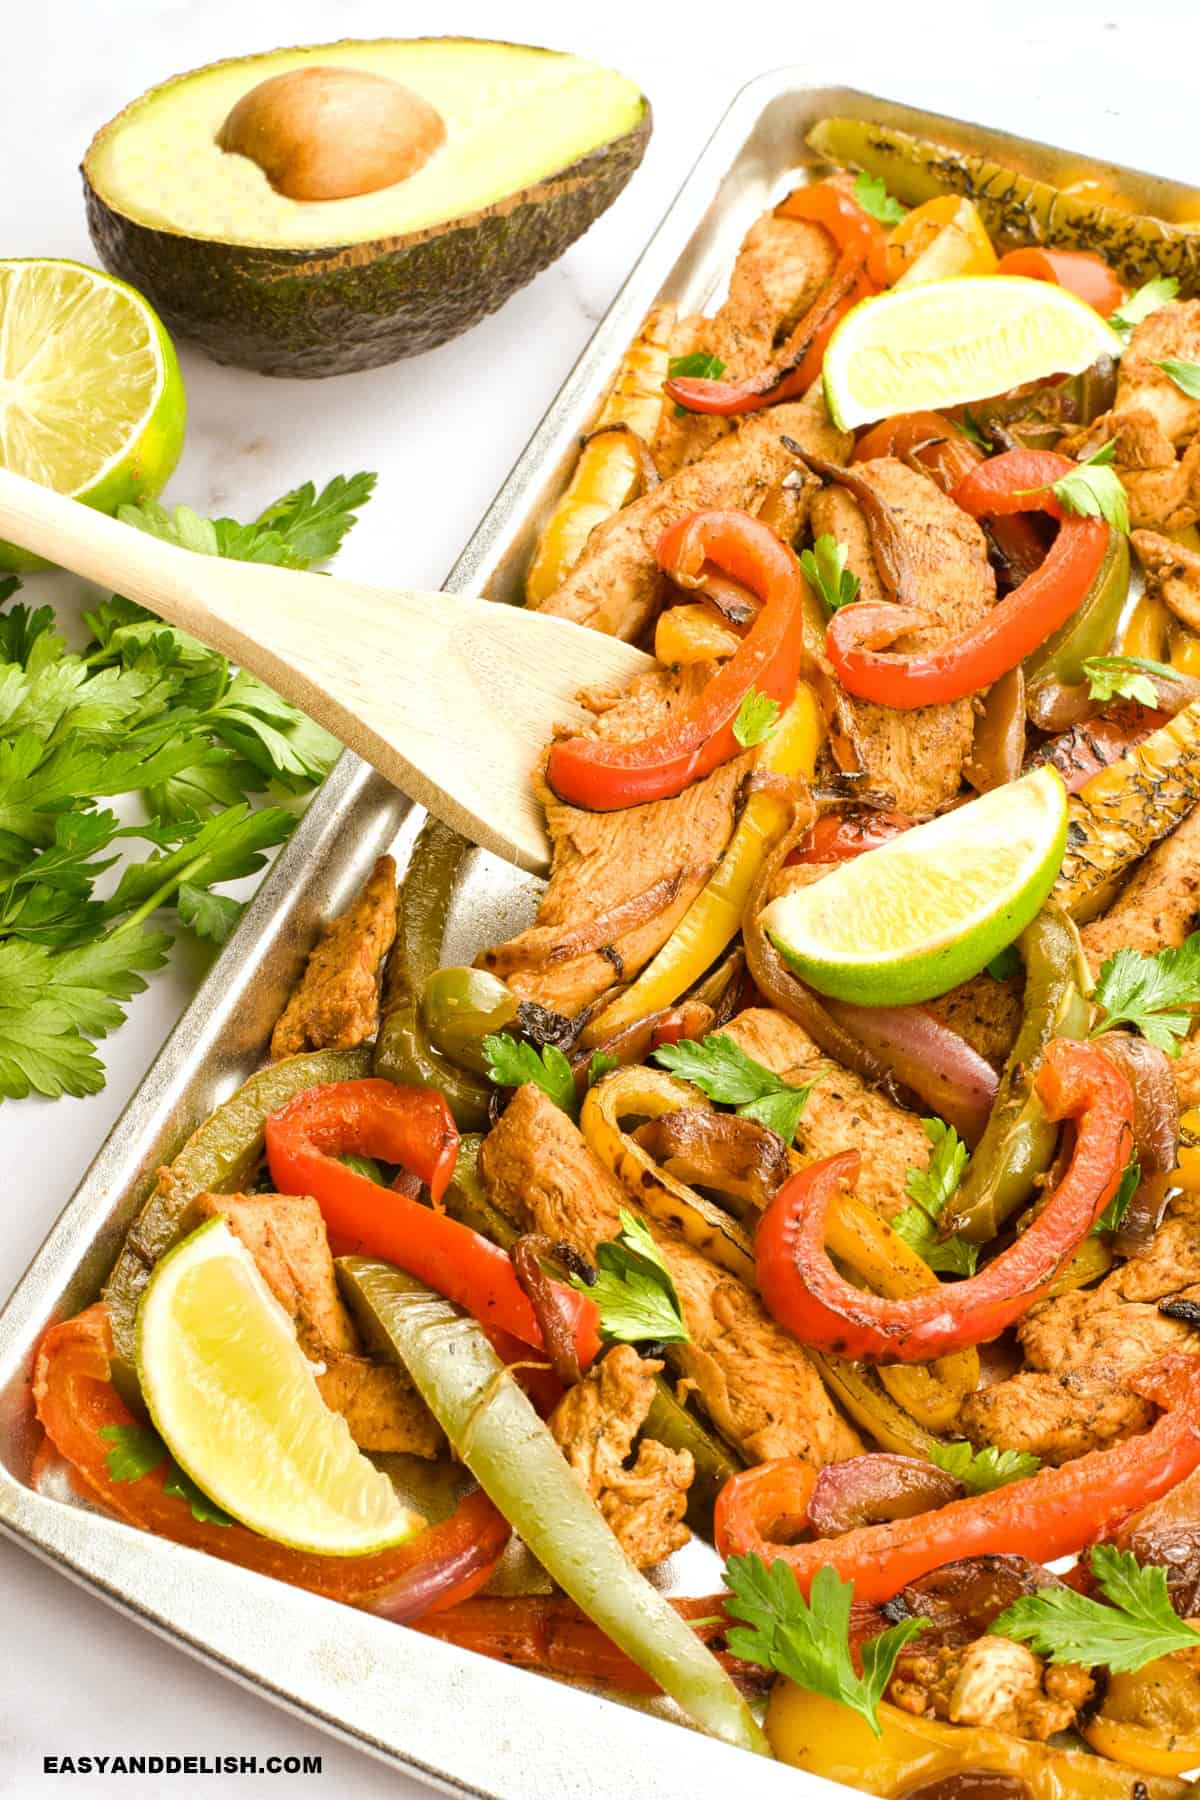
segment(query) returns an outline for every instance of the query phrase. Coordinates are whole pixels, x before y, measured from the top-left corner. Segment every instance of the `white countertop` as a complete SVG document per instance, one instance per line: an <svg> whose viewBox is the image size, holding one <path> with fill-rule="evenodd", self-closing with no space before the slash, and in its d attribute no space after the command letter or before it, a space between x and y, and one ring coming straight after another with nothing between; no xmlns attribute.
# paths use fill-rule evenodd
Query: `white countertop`
<svg viewBox="0 0 1200 1800"><path fill-rule="evenodd" d="M257 0L107 0L11 0L5 11L0 151L0 254L95 258L86 234L77 165L92 132L147 86L176 72L229 55L343 36L446 33L499 36L579 51L639 77L655 108L655 134L643 167L619 202L567 256L465 338L394 368L323 382L272 381L183 354L190 413L186 451L167 498L245 517L297 482L368 467L381 472L378 489L338 566L365 579L435 587L500 483L725 106L745 79L785 63L914 103L1200 183L1196 98L1200 18L1193 3L1132 8L1095 4L1053 8L1023 0L986 8L869 1L840 6L677 6L608 0L594 11L526 0L500 8L480 0ZM176 1796L224 1791L249 1800L295 1790L351 1800L397 1799L429 1791L288 1717L154 1639L10 1545L0 1543L0 1574L9 1647L0 1694L0 1795ZM0 1296L14 1284L196 985L207 956L183 947L103 1050L109 1085L89 1101L5 1103L0 1110L0 1164L5 1170ZM323 1777L44 1775L44 1755L322 1755ZM62 575L29 580L25 598L78 609L83 585Z"/></svg>

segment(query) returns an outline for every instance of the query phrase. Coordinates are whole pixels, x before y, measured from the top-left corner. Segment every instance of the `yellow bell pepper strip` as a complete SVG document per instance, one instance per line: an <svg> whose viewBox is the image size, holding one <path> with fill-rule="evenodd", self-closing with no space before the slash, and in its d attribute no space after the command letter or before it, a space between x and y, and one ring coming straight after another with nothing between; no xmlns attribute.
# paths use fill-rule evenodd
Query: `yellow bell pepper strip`
<svg viewBox="0 0 1200 1800"><path fill-rule="evenodd" d="M1165 660L1168 652L1168 639L1173 616L1163 601L1154 596L1143 594L1134 605L1119 640L1119 653L1128 656L1136 656L1146 660L1161 662Z"/></svg>
<svg viewBox="0 0 1200 1800"><path fill-rule="evenodd" d="M900 1407L879 1381L878 1372L864 1366L810 1350L808 1354L831 1393L854 1423L870 1435L883 1450L928 1459L931 1447L937 1440Z"/></svg>
<svg viewBox="0 0 1200 1800"><path fill-rule="evenodd" d="M767 1754L764 1736L731 1679L689 1625L632 1565L548 1430L494 1352L480 1327L440 1296L387 1263L352 1256L337 1263L344 1292L367 1337L403 1364L457 1453L548 1574L617 1645L651 1676L702 1730L741 1748Z"/></svg>
<svg viewBox="0 0 1200 1800"><path fill-rule="evenodd" d="M1082 923L1103 911L1128 867L1181 822L1200 797L1200 703L1192 702L1123 758L1097 773L1069 802L1068 848L1051 898L1076 921Z"/></svg>
<svg viewBox="0 0 1200 1800"><path fill-rule="evenodd" d="M877 1711L882 1734L876 1737L867 1721L837 1702L781 1679L773 1688L766 1718L767 1737L778 1760L884 1800L908 1800L939 1776L953 1778L966 1770L996 1773L1023 1783L1028 1800L1132 1800L1134 1789L1127 1770L1087 1753L1024 1739L988 1727L962 1726L912 1715L884 1700ZM1144 1800L1183 1800L1188 1784L1167 1776L1145 1778Z"/></svg>
<svg viewBox="0 0 1200 1800"><path fill-rule="evenodd" d="M1190 1192L1200 1192L1200 1108L1193 1108L1183 1113L1180 1123L1180 1138L1178 1154L1178 1166L1172 1176L1172 1182Z"/></svg>
<svg viewBox="0 0 1200 1800"><path fill-rule="evenodd" d="M851 1194L841 1194L830 1207L826 1225L826 1248L850 1275L861 1279L873 1292L891 1298L903 1299L941 1286L937 1276L910 1245L867 1205ZM970 1347L922 1365L880 1367L878 1373L881 1382L910 1417L933 1433L947 1430L957 1418L963 1399L978 1386L980 1374L979 1352Z"/></svg>
<svg viewBox="0 0 1200 1800"><path fill-rule="evenodd" d="M1101 1709L1079 1726L1084 1739L1100 1754L1143 1773L1179 1776L1200 1766L1200 1636L1195 1651L1184 1651L1163 1657L1137 1671L1110 1674Z"/></svg>
<svg viewBox="0 0 1200 1800"><path fill-rule="evenodd" d="M887 259L889 279L894 286L912 286L922 282L960 276L995 274L998 259L976 207L968 200L955 195L942 195L913 209L897 225L888 238Z"/></svg>
<svg viewBox="0 0 1200 1800"><path fill-rule="evenodd" d="M623 358L614 383L579 458L573 476L539 538L526 581L526 602L539 606L557 589L577 560L592 530L635 498L642 475L635 445L624 432L607 428L625 426L648 446L656 431L663 406L663 385L667 376L675 308L665 304L652 310Z"/></svg>
<svg viewBox="0 0 1200 1800"><path fill-rule="evenodd" d="M582 1041L590 1045L650 1013L671 1005L701 978L740 929L749 893L769 850L782 838L795 810L795 800L784 785L763 785L750 793L732 838L714 874L680 921L669 940L626 991L589 1025ZM811 778L823 734L823 721L812 689L802 683L759 752L756 769L789 782L798 776Z"/></svg>
<svg viewBox="0 0 1200 1800"><path fill-rule="evenodd" d="M661 614L655 628L654 655L662 665L683 667L705 662L725 660L734 655L741 646L742 636L709 606L699 603L671 606Z"/></svg>
<svg viewBox="0 0 1200 1800"><path fill-rule="evenodd" d="M665 1170L622 1128L623 1118L653 1119L687 1108L712 1111L709 1101L693 1086L656 1069L636 1066L613 1071L595 1084L584 1099L580 1120L581 1130L591 1149L652 1217L677 1226L690 1244L749 1284L754 1285L754 1249L749 1235L732 1216Z"/></svg>
<svg viewBox="0 0 1200 1800"><path fill-rule="evenodd" d="M1169 631L1169 658L1171 665L1181 673L1193 678L1200 677L1200 638L1177 621L1173 621Z"/></svg>

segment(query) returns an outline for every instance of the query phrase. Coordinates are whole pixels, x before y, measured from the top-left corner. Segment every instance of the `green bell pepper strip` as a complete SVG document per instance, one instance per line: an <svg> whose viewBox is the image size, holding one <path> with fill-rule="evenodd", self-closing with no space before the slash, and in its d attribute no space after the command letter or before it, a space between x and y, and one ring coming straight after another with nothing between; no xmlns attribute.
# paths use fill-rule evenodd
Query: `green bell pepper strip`
<svg viewBox="0 0 1200 1800"><path fill-rule="evenodd" d="M436 1088L443 1094L460 1130L478 1130L486 1127L491 1086L487 1080L460 1068L432 1046L421 1017L421 1000L425 984L438 967L454 886L471 843L438 820L429 818L418 835L399 893L396 938L384 974L380 1025L375 1045L373 1073L399 1084Z"/></svg>
<svg viewBox="0 0 1200 1800"><path fill-rule="evenodd" d="M745 1466L734 1451L677 1399L669 1383L660 1376L655 1381L655 1393L641 1433L673 1450L687 1450L692 1455L695 1471L688 1497L687 1518L692 1528L710 1536L716 1497L725 1483ZM449 1215L508 1250L520 1234L517 1224L489 1198L476 1169L482 1137L469 1135L460 1140L458 1161L443 1202ZM547 1271L563 1280L567 1271L548 1260ZM661 1353L669 1361L672 1346L666 1345Z"/></svg>
<svg viewBox="0 0 1200 1800"><path fill-rule="evenodd" d="M489 1071L483 1050L483 1037L501 1032L518 1019L521 1005L516 994L501 980L487 971L470 967L438 968L426 981L422 989L420 1014L422 1026L435 1051L449 1058L456 1066L485 1077Z"/></svg>
<svg viewBox="0 0 1200 1800"><path fill-rule="evenodd" d="M475 1322L425 1286L386 1263L350 1256L336 1264L346 1298L368 1340L400 1361L445 1431L452 1447L550 1576L704 1731L738 1747L770 1755L765 1738L730 1677L668 1601L631 1564L552 1437Z"/></svg>
<svg viewBox="0 0 1200 1800"><path fill-rule="evenodd" d="M1099 571L1075 614L1023 662L1027 687L1033 689L1050 681L1067 688L1086 681L1084 659L1108 653L1129 592L1130 568L1128 537L1110 528L1109 544ZM1031 706L1035 696L1029 696Z"/></svg>
<svg viewBox="0 0 1200 1800"><path fill-rule="evenodd" d="M1084 1039L1088 1033L1089 1007L1085 995L1089 985L1076 930L1058 908L1048 904L1017 941L1026 971L1024 1015L1015 1045L1007 1061L990 1117L957 1195L947 1230L980 1244L990 1241L1009 1218L1034 1197L1039 1179L1051 1167L1060 1129L1048 1120L1033 1087L1047 1044L1054 1038Z"/></svg>
<svg viewBox="0 0 1200 1800"><path fill-rule="evenodd" d="M200 1222L193 1212L193 1202L204 1193L236 1193L247 1189L263 1156L265 1119L305 1089L326 1083L359 1079L370 1073L370 1048L361 1047L347 1050L326 1050L285 1059L256 1073L195 1130L169 1165L158 1171L155 1186L131 1226L103 1291L113 1336L112 1378L127 1403L140 1406L134 1351L137 1308L151 1272L160 1257Z"/></svg>

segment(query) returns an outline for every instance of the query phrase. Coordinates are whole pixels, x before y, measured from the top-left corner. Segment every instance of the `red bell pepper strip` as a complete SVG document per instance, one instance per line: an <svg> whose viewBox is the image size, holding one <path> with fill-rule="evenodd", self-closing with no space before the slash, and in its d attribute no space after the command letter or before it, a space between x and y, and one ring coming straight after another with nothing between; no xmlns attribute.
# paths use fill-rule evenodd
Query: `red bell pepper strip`
<svg viewBox="0 0 1200 1800"><path fill-rule="evenodd" d="M817 1478L816 1469L798 1457L788 1457L765 1462L745 1470L724 1482L714 1507L714 1542L721 1557L747 1553L743 1546L776 1545L801 1535L808 1523L808 1512Z"/></svg>
<svg viewBox="0 0 1200 1800"><path fill-rule="evenodd" d="M599 739L573 738L554 743L547 762L547 784L563 801L595 811L613 810L673 796L742 750L732 730L740 705L751 688L784 706L793 698L803 656L803 581L795 556L764 523L736 510L710 510L693 514L670 527L657 545L658 565L681 585L703 588L705 563L709 561L760 596L764 604L740 647L689 708L659 732L634 744L609 743Z"/></svg>
<svg viewBox="0 0 1200 1800"><path fill-rule="evenodd" d="M821 225L830 234L840 254L856 248L871 280L880 288L889 285L887 235L881 223L865 211L845 188L834 182L818 182L796 189L775 208L775 216L810 221Z"/></svg>
<svg viewBox="0 0 1200 1800"><path fill-rule="evenodd" d="M883 1604L917 1578L956 1559L992 1554L1024 1555L1041 1564L1077 1552L1110 1534L1132 1510L1166 1494L1200 1465L1200 1358L1174 1354L1127 1377L1130 1387L1165 1410L1148 1432L984 1494L953 1501L938 1510L801 1544L768 1544L747 1518L742 1529L727 1531L724 1554L758 1553L767 1561L786 1561L806 1595L819 1569L831 1565L843 1580L853 1580L855 1602Z"/></svg>
<svg viewBox="0 0 1200 1800"><path fill-rule="evenodd" d="M527 1344L543 1349L542 1333L505 1251L464 1225L406 1195L385 1189L336 1159L348 1151L402 1164L427 1182L436 1201L453 1173L459 1137L448 1107L437 1091L369 1079L310 1087L298 1095L264 1124L268 1163L277 1191L315 1197L338 1251L376 1256L392 1262L467 1310L484 1326L496 1325ZM599 1346L597 1309L593 1300L564 1285L556 1284L564 1312L569 1316L581 1368L592 1362Z"/></svg>
<svg viewBox="0 0 1200 1800"><path fill-rule="evenodd" d="M1073 615L1099 572L1109 541L1109 527L1101 519L1065 514L1050 486L1078 465L1050 451L1012 451L985 462L962 480L952 497L975 518L1042 510L1061 521L1057 538L1039 568L963 634L937 649L908 655L882 652L879 646L913 628L921 617L910 608L864 601L841 608L829 622L825 649L843 688L855 697L906 710L963 698L991 684L1022 661Z"/></svg>
<svg viewBox="0 0 1200 1800"><path fill-rule="evenodd" d="M1048 1045L1035 1088L1050 1120L1074 1120L1076 1139L1067 1172L1028 1228L974 1277L902 1299L879 1296L856 1287L838 1272L825 1247L827 1210L839 1189L856 1178L861 1161L858 1151L843 1152L805 1168L785 1182L764 1214L756 1235L756 1269L763 1300L773 1317L804 1344L844 1358L921 1363L995 1338L1043 1296L1116 1192L1133 1147L1134 1100L1127 1076L1097 1044L1056 1038Z"/></svg>
<svg viewBox="0 0 1200 1800"><path fill-rule="evenodd" d="M876 292L875 285L864 275L862 251L857 248L844 249L827 283L793 331L775 359L754 374L736 382L690 376L666 380L663 392L690 412L707 415L730 416L750 413L805 393L821 375L826 347L839 322L857 301Z"/></svg>
<svg viewBox="0 0 1200 1800"><path fill-rule="evenodd" d="M1118 309L1123 297L1123 289L1116 275L1100 256L1094 253L1029 247L1011 251L1000 257L997 274L1025 277L1052 283L1068 290L1107 319Z"/></svg>
<svg viewBox="0 0 1200 1800"><path fill-rule="evenodd" d="M864 852L891 841L916 823L910 816L882 811L857 813L848 815L827 814L816 820L805 840L784 858L785 866L799 864L825 864L851 860Z"/></svg>
<svg viewBox="0 0 1200 1800"><path fill-rule="evenodd" d="M335 1600L379 1612L404 1623L467 1598L486 1582L509 1543L512 1528L481 1490L466 1496L448 1519L419 1533L402 1545L366 1556L344 1557L314 1555L282 1546L237 1524L222 1525L194 1520L188 1499L164 1492L167 1463L133 1481L116 1481L105 1466L115 1444L101 1430L132 1427L139 1424L110 1381L111 1333L106 1308L97 1304L80 1315L51 1327L43 1336L34 1360L33 1393L38 1417L53 1447L67 1460L82 1491L130 1525Z"/></svg>

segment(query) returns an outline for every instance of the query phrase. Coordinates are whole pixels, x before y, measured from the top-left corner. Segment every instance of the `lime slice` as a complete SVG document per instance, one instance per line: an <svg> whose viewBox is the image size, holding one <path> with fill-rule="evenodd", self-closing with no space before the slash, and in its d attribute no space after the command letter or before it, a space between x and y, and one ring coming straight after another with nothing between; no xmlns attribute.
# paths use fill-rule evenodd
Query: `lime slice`
<svg viewBox="0 0 1200 1800"><path fill-rule="evenodd" d="M157 315L140 294L124 283L85 265L58 259L0 259L0 465L112 515L121 504L159 494L177 463L183 442L186 410L183 384L174 347ZM0 543L0 569L45 566L27 553Z"/></svg>
<svg viewBox="0 0 1200 1800"><path fill-rule="evenodd" d="M402 1542L424 1523L400 1503L390 1481L356 1447L344 1419L325 1405L287 1313L275 1299L247 1250L219 1217L205 1223L157 1264L139 1307L136 1370L149 1413L175 1459L208 1496L248 1527L280 1543L318 1554L352 1556L365 1554Z"/></svg>
<svg viewBox="0 0 1200 1800"><path fill-rule="evenodd" d="M815 884L776 899L764 911L765 930L787 961L818 992L863 1005L910 1004L935 997L977 974L1032 921L1049 894L1066 850L1067 790L1056 772L1045 766L848 862Z"/></svg>
<svg viewBox="0 0 1200 1800"><path fill-rule="evenodd" d="M1104 355L1119 357L1123 346L1114 331L1092 308L1062 287L1015 276L967 276L893 289L860 303L847 314L830 339L824 358L825 397L832 420L844 430L902 412L937 409L1002 393L1022 383L1082 371Z"/></svg>

